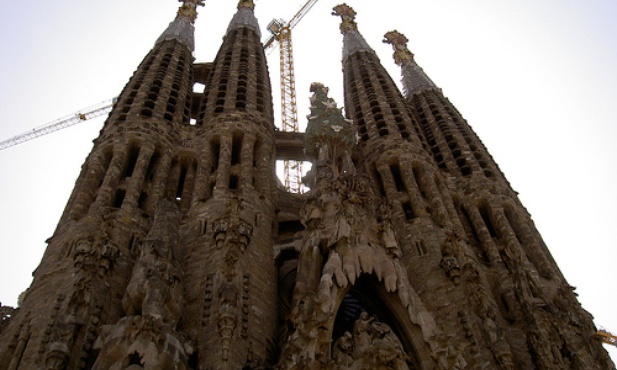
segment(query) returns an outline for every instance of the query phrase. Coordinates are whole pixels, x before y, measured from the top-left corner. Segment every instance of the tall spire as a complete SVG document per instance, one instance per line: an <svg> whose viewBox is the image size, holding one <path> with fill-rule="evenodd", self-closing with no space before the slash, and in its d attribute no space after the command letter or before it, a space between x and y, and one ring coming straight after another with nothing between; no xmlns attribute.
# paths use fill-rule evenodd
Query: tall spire
<svg viewBox="0 0 617 370"><path fill-rule="evenodd" d="M261 38L261 35L258 22L254 15L254 8L255 6L253 0L239 0L237 8L238 10L232 19L227 30L227 34L233 29L240 27L247 27L253 29Z"/></svg>
<svg viewBox="0 0 617 370"><path fill-rule="evenodd" d="M406 95L410 95L424 89L436 88L436 86L424 72L421 67L417 65L414 59L414 54L408 49L407 45L408 39L398 31L394 30L385 34L383 42L391 44L394 50L393 56L396 64L402 67L402 81L405 92Z"/></svg>
<svg viewBox="0 0 617 370"><path fill-rule="evenodd" d="M167 40L175 39L185 44L194 52L194 23L197 16L197 6L204 6L204 0L178 0L183 3L177 13L175 20L170 23L168 27L155 43L157 44Z"/></svg>
<svg viewBox="0 0 617 370"><path fill-rule="evenodd" d="M342 20L340 27L341 33L344 35L343 62L352 54L357 51L362 50L375 54L374 50L371 48L363 37L358 31L357 24L355 21L356 12L351 7L344 3L334 7L332 15L340 16Z"/></svg>

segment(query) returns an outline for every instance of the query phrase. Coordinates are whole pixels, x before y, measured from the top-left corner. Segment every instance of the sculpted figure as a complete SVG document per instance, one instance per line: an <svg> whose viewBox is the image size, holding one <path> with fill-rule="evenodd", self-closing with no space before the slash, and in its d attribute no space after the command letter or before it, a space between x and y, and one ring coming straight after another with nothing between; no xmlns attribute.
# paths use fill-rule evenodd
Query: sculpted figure
<svg viewBox="0 0 617 370"><path fill-rule="evenodd" d="M179 209L172 199L164 199L159 203L151 230L140 246L140 252L133 268L133 272L123 298L123 307L127 315L114 325L103 326L99 337L95 343L95 348L100 349L100 354L92 368L94 370L121 369L172 369L185 370L187 357L193 351L189 341L175 331L183 306L183 295L181 283L181 270L173 255L178 239ZM110 254L103 248L103 254Z"/></svg>
<svg viewBox="0 0 617 370"><path fill-rule="evenodd" d="M168 322L177 323L182 305L182 288L180 284L180 270L173 262L173 254L171 249L159 240L146 240L142 245L140 256L134 268L132 276L123 300L123 307L128 315L140 313L158 318L163 318Z"/></svg>
<svg viewBox="0 0 617 370"><path fill-rule="evenodd" d="M353 348L353 338L350 332L346 331L335 343L333 353L333 358L337 364L337 368L347 368L351 366L353 362L353 356L352 358Z"/></svg>
<svg viewBox="0 0 617 370"><path fill-rule="evenodd" d="M173 201L165 200L159 205L152 229L141 245L140 254L135 264L130 282L127 287L123 301L123 307L127 315L140 314L160 319L175 326L179 318L183 305L183 296L181 282L181 271L174 257L174 248L177 241L177 226L179 219L179 210Z"/></svg>

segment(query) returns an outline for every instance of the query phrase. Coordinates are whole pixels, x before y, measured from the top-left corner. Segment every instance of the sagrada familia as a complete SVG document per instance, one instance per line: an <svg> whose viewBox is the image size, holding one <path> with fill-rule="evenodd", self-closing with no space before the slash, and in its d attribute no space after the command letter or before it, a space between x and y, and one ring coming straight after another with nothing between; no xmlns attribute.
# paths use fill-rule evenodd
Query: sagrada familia
<svg viewBox="0 0 617 370"><path fill-rule="evenodd" d="M131 369L254 369L412 369L615 369L596 334L591 315L582 309L516 194L483 144L455 107L415 62L404 35L389 31L383 40L393 46L395 62L402 68L403 93L399 90L359 31L353 9L344 3L333 10L342 19L344 100L345 113L329 95L326 85L314 82L306 133L283 132L275 129L270 79L252 0L240 0L214 62L197 64L193 59L195 11L203 0L181 0L183 5L123 89L82 168L69 201L20 307L3 315L0 325L0 369ZM303 180L309 191L301 194L286 191L275 174L276 159L309 160L313 167ZM203 93L192 92L195 82L206 85Z"/></svg>

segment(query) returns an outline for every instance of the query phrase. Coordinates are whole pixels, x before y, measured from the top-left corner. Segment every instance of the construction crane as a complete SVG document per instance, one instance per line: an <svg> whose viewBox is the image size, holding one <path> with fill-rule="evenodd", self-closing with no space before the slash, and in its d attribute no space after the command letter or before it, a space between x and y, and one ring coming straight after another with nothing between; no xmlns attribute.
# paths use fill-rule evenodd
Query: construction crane
<svg viewBox="0 0 617 370"><path fill-rule="evenodd" d="M617 336L606 330L607 329L600 328L597 333L597 334L601 339L603 343L611 345L617 347Z"/></svg>
<svg viewBox="0 0 617 370"><path fill-rule="evenodd" d="M81 110L75 113L55 120L49 123L30 130L14 136L6 140L0 142L0 151L10 147L62 129L93 118L101 116L110 112L117 98L113 98L102 102Z"/></svg>
<svg viewBox="0 0 617 370"><path fill-rule="evenodd" d="M278 41L280 48L280 80L282 128L284 132L299 132L297 112L295 81L291 29L295 27L315 4L319 0L308 0L295 14L288 23L281 19L275 19L268 24L268 29L272 34L264 43L264 50L268 51L275 46L274 40ZM85 109L71 115L60 118L50 123L17 135L7 140L0 142L0 150L13 146L49 133L74 125L83 121L109 113L116 99L114 98ZM285 187L291 192L297 193L301 191L302 161L284 160L284 179Z"/></svg>
<svg viewBox="0 0 617 370"><path fill-rule="evenodd" d="M274 40L278 41L280 48L280 82L281 104L281 127L283 132L299 132L296 99L294 64L291 31L315 4L319 0L308 0L296 13L288 23L281 19L275 19L270 22L267 27L272 34L264 43L264 48L266 51L274 46ZM302 161L284 160L284 184L286 189L291 192L297 193L301 193Z"/></svg>

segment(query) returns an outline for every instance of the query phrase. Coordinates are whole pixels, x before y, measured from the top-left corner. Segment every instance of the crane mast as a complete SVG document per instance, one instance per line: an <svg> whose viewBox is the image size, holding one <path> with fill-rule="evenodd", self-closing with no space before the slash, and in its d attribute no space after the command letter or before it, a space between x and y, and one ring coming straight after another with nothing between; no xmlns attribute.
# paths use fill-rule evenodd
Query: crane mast
<svg viewBox="0 0 617 370"><path fill-rule="evenodd" d="M280 48L280 81L281 105L281 127L284 132L299 132L297 110L295 80L295 74L293 56L292 35L291 30L308 12L318 0L308 0L292 18L288 23L280 19L276 19L270 22L268 29L273 35L263 44L266 50L272 46L275 39L278 41ZM284 160L284 184L286 189L291 192L297 193L301 192L302 161Z"/></svg>
<svg viewBox="0 0 617 370"><path fill-rule="evenodd" d="M272 32L279 44L280 60L280 84L281 106L281 128L283 132L299 132L297 109L295 83L295 76L293 56L293 51L290 25L281 20L274 20L268 25L268 29ZM299 193L301 189L302 163L301 161L286 160L283 161L284 171L284 186L289 192Z"/></svg>
<svg viewBox="0 0 617 370"><path fill-rule="evenodd" d="M315 4L319 0L307 0L304 4L288 22L281 19L275 19L267 26L272 34L263 44L266 51L274 46L274 40L278 41L280 48L280 82L281 104L281 127L283 132L299 132L298 124L293 53L291 31ZM38 137L76 124L86 120L106 114L110 112L116 99L114 98L85 109L71 115L60 118L50 123L17 135L0 142L0 151L7 148ZM284 179L285 187L288 191L296 193L301 192L302 161L284 160Z"/></svg>

